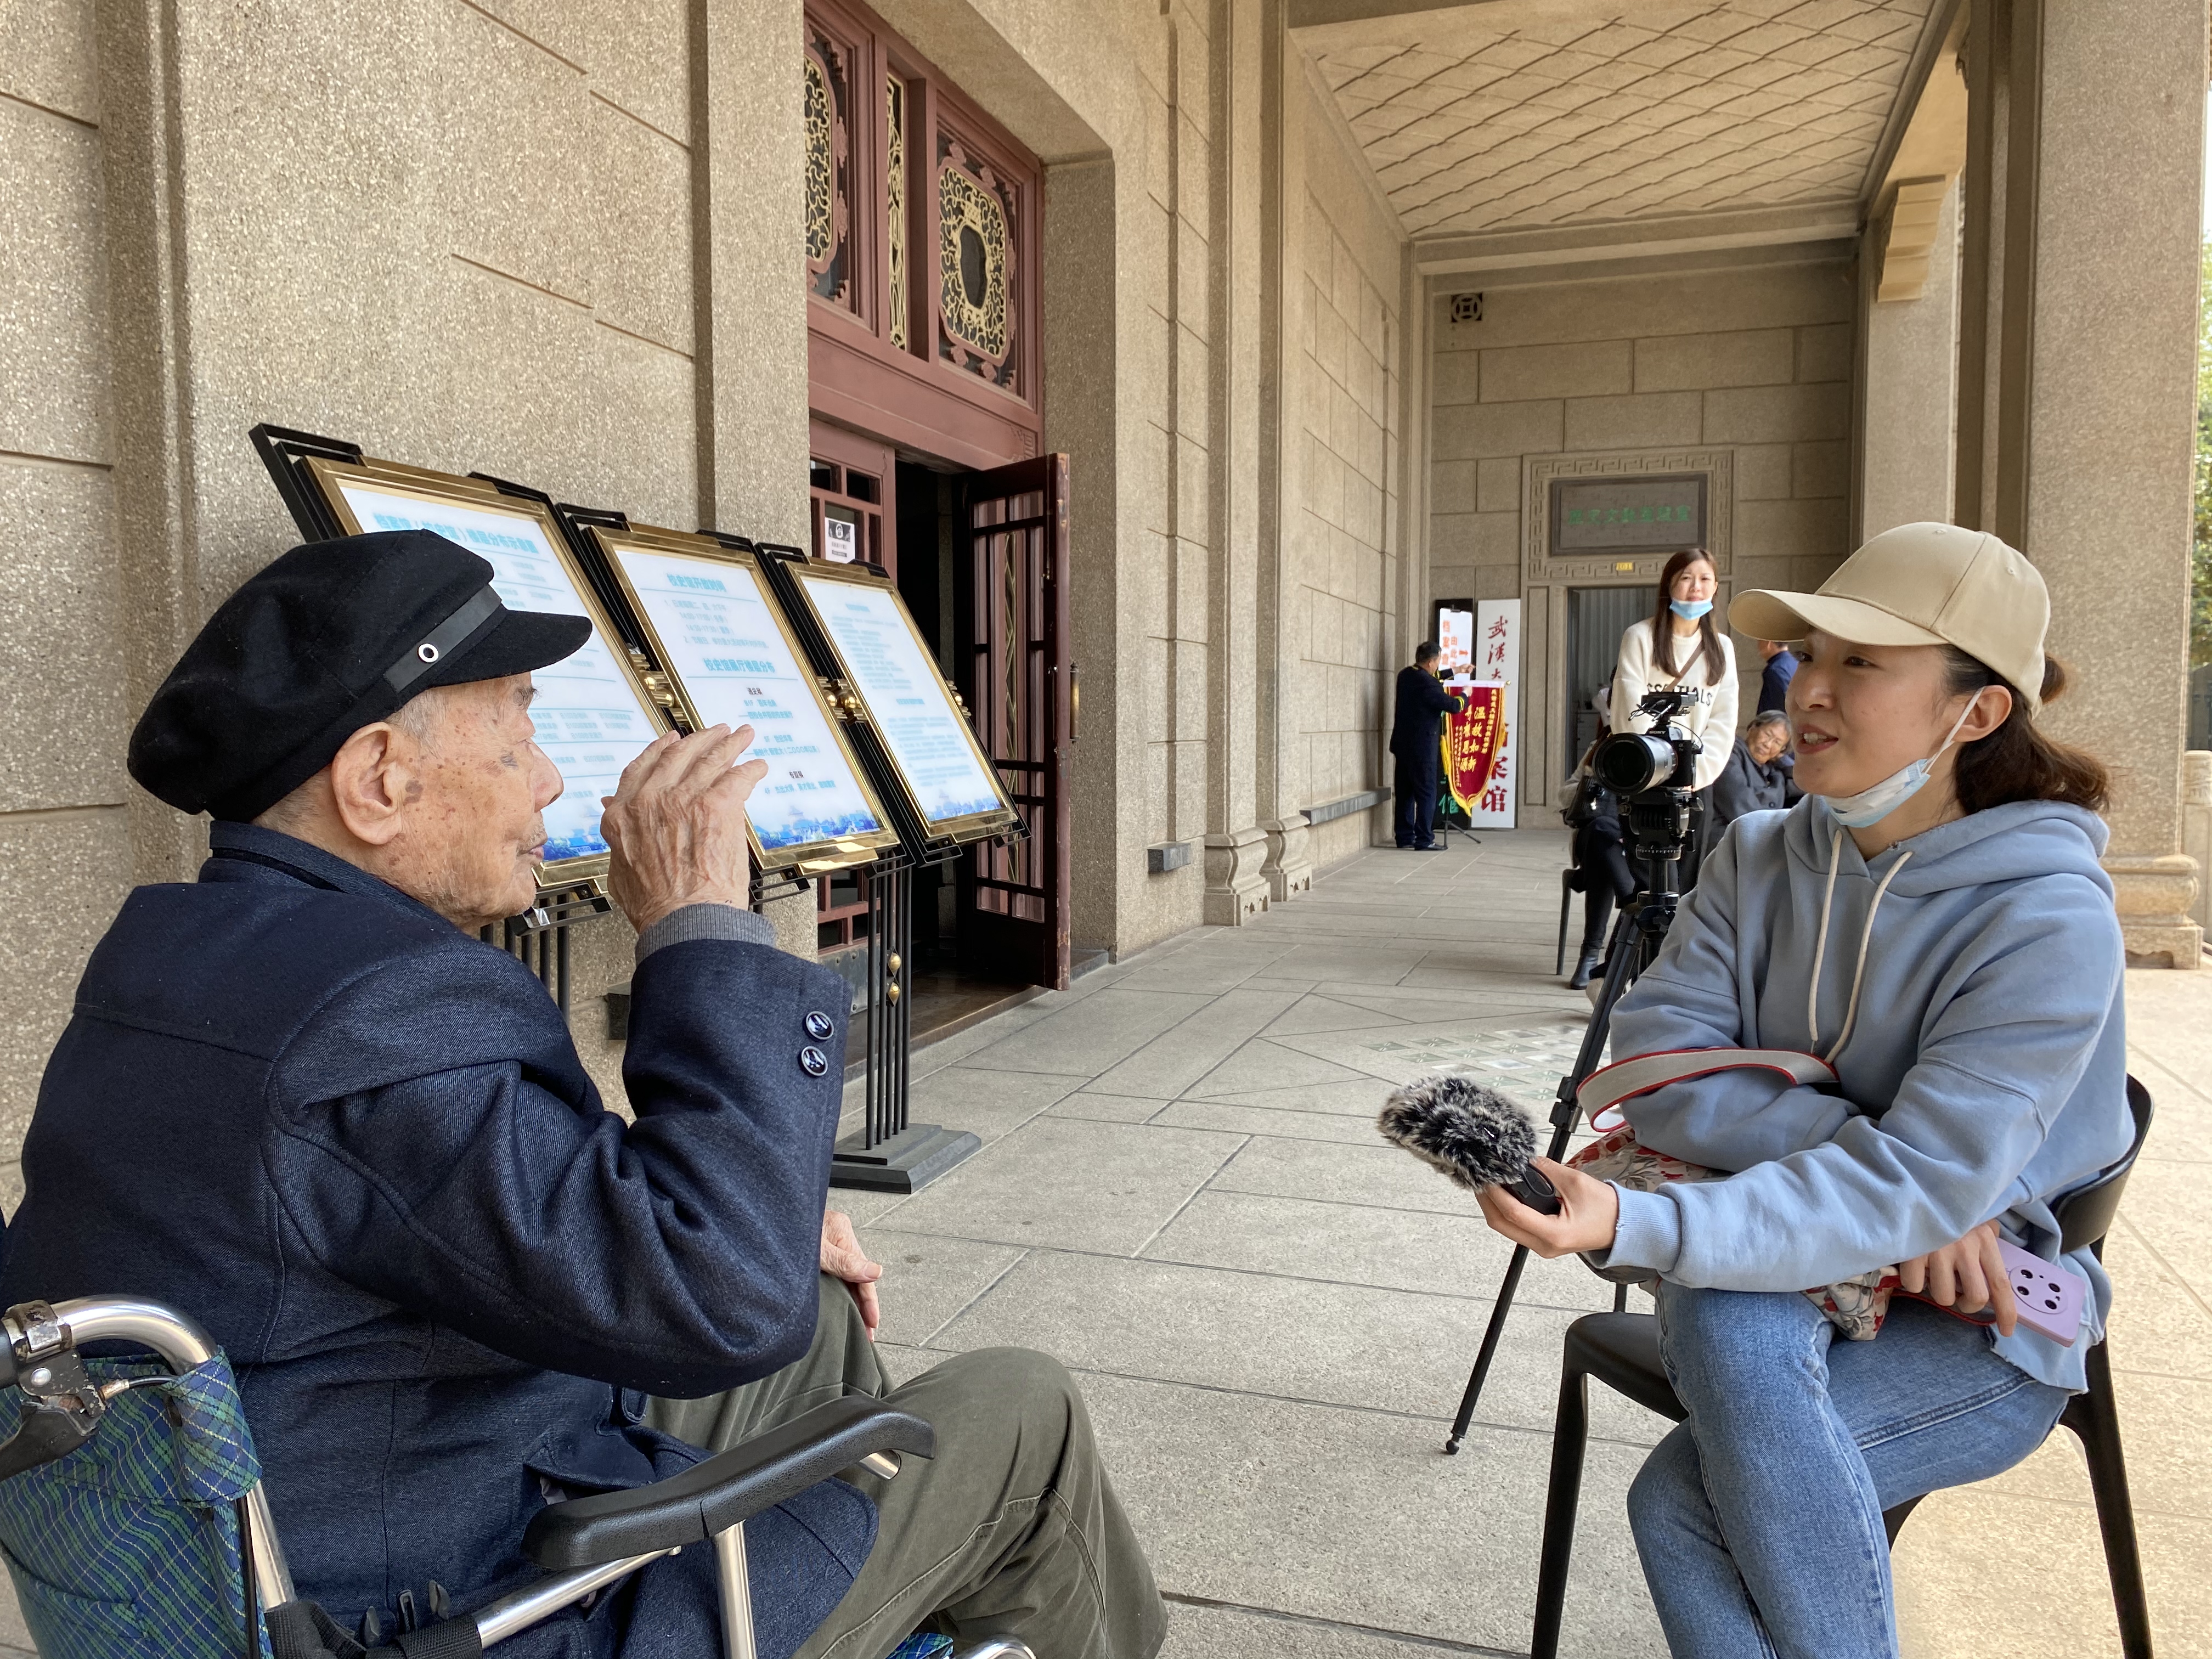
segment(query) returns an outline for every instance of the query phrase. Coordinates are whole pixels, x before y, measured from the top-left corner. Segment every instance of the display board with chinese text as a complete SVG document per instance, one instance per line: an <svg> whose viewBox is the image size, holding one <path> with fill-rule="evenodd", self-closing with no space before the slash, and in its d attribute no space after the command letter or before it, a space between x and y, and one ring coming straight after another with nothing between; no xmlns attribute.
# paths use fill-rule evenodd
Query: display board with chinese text
<svg viewBox="0 0 2212 1659"><path fill-rule="evenodd" d="M1003 833L1018 817L894 586L866 566L832 567L810 563L793 569L793 577L838 659L840 675L860 701L896 769L908 800L932 838L966 842Z"/></svg>
<svg viewBox="0 0 2212 1659"><path fill-rule="evenodd" d="M868 861L898 840L833 707L817 682L750 552L700 537L638 526L619 531L592 524L586 532L642 629L650 654L670 679L688 725L699 731L718 724L753 726L756 735L748 753L770 769L746 802L760 867L812 872Z"/></svg>

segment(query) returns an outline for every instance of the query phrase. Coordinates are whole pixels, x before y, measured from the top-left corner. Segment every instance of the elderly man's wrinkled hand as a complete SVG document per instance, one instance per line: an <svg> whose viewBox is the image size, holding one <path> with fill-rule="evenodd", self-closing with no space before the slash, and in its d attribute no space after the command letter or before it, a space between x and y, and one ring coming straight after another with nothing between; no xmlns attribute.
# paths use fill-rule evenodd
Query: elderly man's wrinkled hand
<svg viewBox="0 0 2212 1659"><path fill-rule="evenodd" d="M750 903L750 865L745 802L769 768L763 760L738 761L755 734L748 724L733 730L721 725L684 738L666 733L640 753L623 771L614 796L603 799L602 833L611 850L609 881L611 896L640 933L675 910L692 903L719 902L744 907Z"/></svg>
<svg viewBox="0 0 2212 1659"><path fill-rule="evenodd" d="M870 1340L874 1340L880 1321L880 1306L877 1284L883 1273L882 1267L869 1258L861 1248L849 1216L832 1209L825 1212L821 1239L820 1270L843 1281L857 1304Z"/></svg>

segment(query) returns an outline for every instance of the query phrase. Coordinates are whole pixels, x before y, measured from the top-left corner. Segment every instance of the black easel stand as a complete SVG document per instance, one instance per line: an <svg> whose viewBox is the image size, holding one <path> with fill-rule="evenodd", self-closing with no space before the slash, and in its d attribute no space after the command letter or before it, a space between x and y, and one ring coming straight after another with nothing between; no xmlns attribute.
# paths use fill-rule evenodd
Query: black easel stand
<svg viewBox="0 0 2212 1659"><path fill-rule="evenodd" d="M832 1188L913 1193L980 1150L981 1141L974 1133L908 1122L912 1012L903 981L912 960L912 866L895 854L870 872L865 1126L860 1133L842 1138L835 1149L830 1179Z"/></svg>
<svg viewBox="0 0 2212 1659"><path fill-rule="evenodd" d="M1613 1007L1636 977L1654 960L1674 919L1678 902L1674 877L1683 843L1673 805L1650 810L1632 803L1632 813L1652 812L1648 824L1632 823L1642 845L1656 849L1646 855L1646 886L1635 902L1617 916L1601 993L1571 1073L1561 1079L1551 1116L1553 1134L1545 1156L1557 1163L1566 1152L1580 1115L1577 1091L1597 1067L1607 1041ZM1529 1253L1528 1247L1516 1245L1445 1445L1445 1455L1455 1455L1467 1433L1494 1357ZM1615 1286L1615 1310L1624 1306L1626 1285ZM1679 814L1686 824L1686 806Z"/></svg>

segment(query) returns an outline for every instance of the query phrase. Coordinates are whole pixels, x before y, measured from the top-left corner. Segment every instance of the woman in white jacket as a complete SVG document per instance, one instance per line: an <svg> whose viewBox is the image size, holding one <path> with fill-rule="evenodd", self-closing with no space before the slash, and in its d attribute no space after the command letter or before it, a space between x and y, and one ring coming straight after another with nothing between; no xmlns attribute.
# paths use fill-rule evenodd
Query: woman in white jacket
<svg viewBox="0 0 2212 1659"><path fill-rule="evenodd" d="M1639 702L1652 691L1679 688L1690 694L1678 720L1704 745L1694 774L1698 801L1691 843L1677 876L1682 891L1693 886L1711 815L1711 789L1727 767L1735 735L1738 701L1735 658L1729 634L1715 626L1711 614L1718 581L1711 556L1700 548L1675 553L1663 569L1655 616L1631 625L1623 635L1612 680L1611 726L1616 732L1646 732L1654 721L1637 712Z"/></svg>

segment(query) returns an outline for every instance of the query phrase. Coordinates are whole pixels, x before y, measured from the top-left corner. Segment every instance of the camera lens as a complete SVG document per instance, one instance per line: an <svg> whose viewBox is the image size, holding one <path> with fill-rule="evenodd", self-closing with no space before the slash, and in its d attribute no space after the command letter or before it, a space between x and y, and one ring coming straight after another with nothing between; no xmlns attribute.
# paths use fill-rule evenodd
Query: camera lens
<svg viewBox="0 0 2212 1659"><path fill-rule="evenodd" d="M1673 747L1664 738L1647 733L1619 732L1608 736L1598 744L1590 760L1593 771L1605 786L1622 796L1634 795L1659 786L1672 775L1677 761Z"/></svg>

